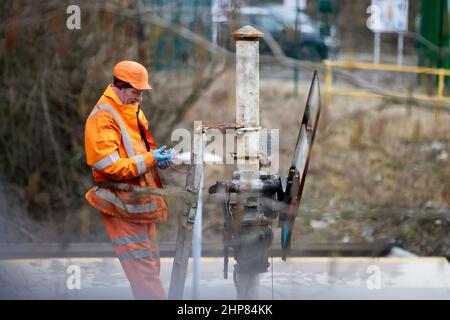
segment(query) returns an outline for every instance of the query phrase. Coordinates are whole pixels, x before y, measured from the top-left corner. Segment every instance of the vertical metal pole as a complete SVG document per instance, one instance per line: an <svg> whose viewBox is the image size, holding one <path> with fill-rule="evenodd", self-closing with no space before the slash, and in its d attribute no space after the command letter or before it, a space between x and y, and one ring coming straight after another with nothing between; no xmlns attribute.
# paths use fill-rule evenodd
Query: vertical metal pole
<svg viewBox="0 0 450 320"><path fill-rule="evenodd" d="M182 299L183 296L189 258L192 245L193 229L197 212L198 203L200 199L196 201L191 202L189 207L183 215L181 219L178 231L175 255L173 264L168 296L169 299ZM200 189L201 181L203 174L203 164L205 145L206 141L201 126L197 126L198 122L195 122L193 148L191 151L191 161L193 161L193 165L187 176L186 186L186 190L194 194L198 194Z"/></svg>
<svg viewBox="0 0 450 320"><path fill-rule="evenodd" d="M257 158L259 147L259 41L263 34L251 26L245 26L233 33L236 43L236 122L245 126L237 133L237 160L238 170L241 174L241 180L250 180L256 178L259 173L259 162Z"/></svg>
<svg viewBox="0 0 450 320"><path fill-rule="evenodd" d="M337 0L335 1L334 12L334 23L335 31L334 38L335 36L338 40L340 38L339 25L339 16L340 8L339 1L341 0ZM337 60L337 49L335 49L334 51L333 49L333 54L331 59L336 60Z"/></svg>
<svg viewBox="0 0 450 320"><path fill-rule="evenodd" d="M404 40L404 36L403 32L399 32L398 34L397 51L397 64L398 66L402 66L403 64L403 56ZM401 73L397 73L396 76L396 84L401 88L403 81L402 82L403 76L403 74Z"/></svg>
<svg viewBox="0 0 450 320"><path fill-rule="evenodd" d="M220 25L216 22L213 22L212 25L212 43L216 44L217 46L218 44L218 25Z"/></svg>
<svg viewBox="0 0 450 320"><path fill-rule="evenodd" d="M328 109L331 105L332 85L332 67L330 62L329 61L325 61L326 69L325 88L325 99L326 103L325 104Z"/></svg>
<svg viewBox="0 0 450 320"><path fill-rule="evenodd" d="M374 56L373 58L374 64L379 64L380 62L380 34L379 32L375 32L374 35Z"/></svg>
<svg viewBox="0 0 450 320"><path fill-rule="evenodd" d="M374 58L374 64L379 64L380 62L380 32L375 32L374 35L374 55L373 60ZM378 72L375 72L373 80L376 83L378 83L379 77L378 79L379 75Z"/></svg>
<svg viewBox="0 0 450 320"><path fill-rule="evenodd" d="M193 236L192 250L193 254L193 291L192 295L195 300L199 299L200 293L200 280L201 258L201 254L202 246L201 248L202 234L202 208L203 186L203 172L202 175L199 190L197 209L195 221L194 225Z"/></svg>
<svg viewBox="0 0 450 320"><path fill-rule="evenodd" d="M300 58L300 41L298 35L299 31L298 29L299 9L300 11L299 4L299 0L296 0L296 13L294 30L295 38L295 56L298 61ZM294 68L294 95L297 96L298 94L299 72L299 70L297 64Z"/></svg>
<svg viewBox="0 0 450 320"><path fill-rule="evenodd" d="M402 64L403 66L403 56L404 40L404 36L403 32L399 32L398 35L398 39L397 56L397 65L401 66Z"/></svg>
<svg viewBox="0 0 450 320"><path fill-rule="evenodd" d="M258 156L259 142L259 41L264 34L250 26L245 26L234 32L233 36L236 41L236 123L243 124L244 128L237 130L237 150L236 152L240 186L252 186L252 182L259 181L259 172L260 168ZM257 299L259 294L259 274L256 272L238 270L235 265L234 281L236 286L238 299ZM238 205L242 213L241 220L254 219L256 207L251 207L250 202L255 200L243 196L238 198ZM248 232L242 230L242 233Z"/></svg>

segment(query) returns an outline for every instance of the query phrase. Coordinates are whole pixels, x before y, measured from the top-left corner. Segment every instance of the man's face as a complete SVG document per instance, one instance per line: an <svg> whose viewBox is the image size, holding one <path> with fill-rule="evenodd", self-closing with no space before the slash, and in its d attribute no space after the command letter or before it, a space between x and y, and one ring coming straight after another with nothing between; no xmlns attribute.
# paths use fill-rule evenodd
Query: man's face
<svg viewBox="0 0 450 320"><path fill-rule="evenodd" d="M119 89L119 94L118 96L121 102L125 104L131 104L140 103L142 100L143 90L139 90L134 88L122 88L124 89Z"/></svg>

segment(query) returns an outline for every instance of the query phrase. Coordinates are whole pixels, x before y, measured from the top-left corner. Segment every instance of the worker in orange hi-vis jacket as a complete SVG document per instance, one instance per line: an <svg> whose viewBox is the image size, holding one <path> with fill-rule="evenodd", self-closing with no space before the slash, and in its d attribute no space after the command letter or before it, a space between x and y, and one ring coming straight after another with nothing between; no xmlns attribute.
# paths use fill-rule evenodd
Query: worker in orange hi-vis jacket
<svg viewBox="0 0 450 320"><path fill-rule="evenodd" d="M137 196L134 187L163 188L156 168L164 169L170 166L174 150L166 150L165 146L158 149L148 129L148 122L140 107L143 91L152 89L148 82L148 73L144 66L134 61L121 61L113 69L113 84L108 86L88 117L85 128L85 147L87 163L91 168L96 185L87 192L86 199L92 206L100 211L100 216L131 286L135 299L167 299L160 278L160 266L159 251L156 239L156 225L167 220L167 207L163 197L155 195Z"/></svg>

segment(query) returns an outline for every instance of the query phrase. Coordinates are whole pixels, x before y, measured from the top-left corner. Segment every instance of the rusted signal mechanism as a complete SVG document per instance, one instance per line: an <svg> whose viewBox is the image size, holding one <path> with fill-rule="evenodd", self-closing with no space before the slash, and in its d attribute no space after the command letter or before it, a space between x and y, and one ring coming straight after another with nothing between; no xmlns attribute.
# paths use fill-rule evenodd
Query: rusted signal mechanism
<svg viewBox="0 0 450 320"><path fill-rule="evenodd" d="M220 200L223 211L224 223L224 278L228 277L229 248L233 249L235 263L233 276L238 299L253 299L258 298L259 274L267 271L269 265L269 251L273 238L271 225L274 220L278 218L278 226L281 230L281 244L283 255L285 261L291 244L291 238L304 187L321 108L321 101L318 74L314 72L299 131L292 161L287 177L281 169L276 174L270 171L278 150L273 151L273 145L277 139L269 130L261 128L259 124L259 40L263 37L262 33L250 26L246 26L233 33L236 43L236 125L205 126L197 128L194 137L191 159L195 162L187 177L186 192L192 196L189 208L180 224L169 292L169 299L182 299L192 240L192 235L197 205L197 199L203 172L203 157L208 129L215 128L224 133L231 129L235 132L236 152L233 156L238 166L231 180L219 181L209 188L209 193L217 195Z"/></svg>

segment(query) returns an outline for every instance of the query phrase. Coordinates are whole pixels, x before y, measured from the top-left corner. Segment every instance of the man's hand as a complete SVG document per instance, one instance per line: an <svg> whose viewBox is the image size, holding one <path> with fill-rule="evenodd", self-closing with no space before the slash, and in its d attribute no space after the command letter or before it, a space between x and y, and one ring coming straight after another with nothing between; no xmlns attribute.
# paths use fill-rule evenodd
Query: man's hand
<svg viewBox="0 0 450 320"><path fill-rule="evenodd" d="M168 148L165 146L153 151L154 156L157 162L157 166L161 169L165 169L170 166L172 162L171 161L174 154L174 150L173 149L165 150Z"/></svg>
<svg viewBox="0 0 450 320"><path fill-rule="evenodd" d="M170 160L170 154L168 154L166 150L167 148L167 146L164 146L158 149L153 151L153 156L154 154L155 159L158 163L164 160Z"/></svg>

